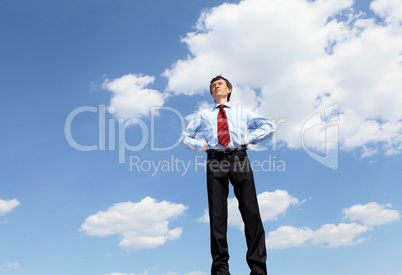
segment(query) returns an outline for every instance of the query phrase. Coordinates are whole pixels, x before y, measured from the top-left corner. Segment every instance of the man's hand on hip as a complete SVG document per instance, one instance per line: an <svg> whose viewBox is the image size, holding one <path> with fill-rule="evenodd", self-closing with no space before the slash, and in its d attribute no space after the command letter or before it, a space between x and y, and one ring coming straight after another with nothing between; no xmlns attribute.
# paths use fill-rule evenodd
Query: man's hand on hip
<svg viewBox="0 0 402 275"><path fill-rule="evenodd" d="M208 148L208 144L206 141L203 147L203 151L206 152L207 152Z"/></svg>

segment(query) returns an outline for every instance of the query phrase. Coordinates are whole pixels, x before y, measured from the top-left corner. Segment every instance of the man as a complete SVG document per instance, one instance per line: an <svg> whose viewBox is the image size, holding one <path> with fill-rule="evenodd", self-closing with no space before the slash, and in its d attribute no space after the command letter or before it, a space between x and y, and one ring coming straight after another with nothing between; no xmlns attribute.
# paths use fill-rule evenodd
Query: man
<svg viewBox="0 0 402 275"><path fill-rule="evenodd" d="M228 263L229 257L227 239L227 201L229 190L229 180L233 186L235 195L239 203L239 208L244 224L245 236L248 249L246 259L251 271L251 275L267 275L266 259L265 234L259 211L253 175L246 151L248 144L255 144L272 136L275 130L275 126L269 119L248 110L231 106L229 102L232 90L232 84L222 76L217 76L210 81L210 92L215 102L214 107L199 112L184 131L180 139L180 145L186 149L197 150L203 150L208 153L207 164L207 183L209 211L212 264L211 275L230 275Z"/></svg>

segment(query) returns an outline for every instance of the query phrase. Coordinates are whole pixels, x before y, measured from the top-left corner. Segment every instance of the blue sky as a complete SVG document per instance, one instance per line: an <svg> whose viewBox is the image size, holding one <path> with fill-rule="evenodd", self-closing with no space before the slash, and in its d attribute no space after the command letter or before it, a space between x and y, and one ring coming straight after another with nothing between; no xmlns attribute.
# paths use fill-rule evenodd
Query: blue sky
<svg viewBox="0 0 402 275"><path fill-rule="evenodd" d="M354 1L346 0L308 1L304 0L184 1L13 1L3 0L0 9L1 130L0 217L0 274L61 275L206 275L210 271L209 234L204 166L205 153L183 150L176 143L184 126L195 112L212 104L208 89L209 80L221 73L234 83L232 104L239 104L271 118L279 127L272 140L251 148L249 155L253 164L268 249L268 270L270 274L347 275L402 275L401 254L401 189L402 77L402 4L396 0ZM231 274L236 275L247 274L245 239L231 190L230 199L229 242Z"/></svg>

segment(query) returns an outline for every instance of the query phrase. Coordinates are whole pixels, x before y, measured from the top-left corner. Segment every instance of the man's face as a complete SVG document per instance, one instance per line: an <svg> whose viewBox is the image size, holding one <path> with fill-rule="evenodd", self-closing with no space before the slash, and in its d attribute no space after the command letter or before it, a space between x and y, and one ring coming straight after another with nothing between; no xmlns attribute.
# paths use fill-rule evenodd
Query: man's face
<svg viewBox="0 0 402 275"><path fill-rule="evenodd" d="M216 101L219 99L223 98L227 98L227 96L231 93L231 89L228 88L225 80L221 79L217 80L218 81L213 82L211 86L212 96L215 100Z"/></svg>

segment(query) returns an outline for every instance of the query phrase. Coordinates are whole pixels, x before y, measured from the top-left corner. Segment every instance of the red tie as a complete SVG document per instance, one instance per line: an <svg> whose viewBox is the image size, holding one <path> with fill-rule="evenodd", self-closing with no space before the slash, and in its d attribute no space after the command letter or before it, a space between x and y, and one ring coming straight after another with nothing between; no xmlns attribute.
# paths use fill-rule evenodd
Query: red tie
<svg viewBox="0 0 402 275"><path fill-rule="evenodd" d="M229 130L227 118L226 113L224 109L225 105L221 104L219 107L218 120L218 140L221 145L226 146L229 144L230 140Z"/></svg>

